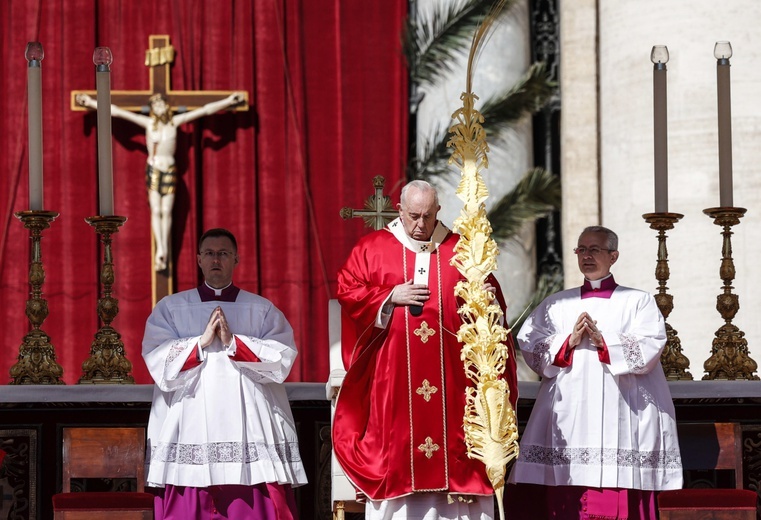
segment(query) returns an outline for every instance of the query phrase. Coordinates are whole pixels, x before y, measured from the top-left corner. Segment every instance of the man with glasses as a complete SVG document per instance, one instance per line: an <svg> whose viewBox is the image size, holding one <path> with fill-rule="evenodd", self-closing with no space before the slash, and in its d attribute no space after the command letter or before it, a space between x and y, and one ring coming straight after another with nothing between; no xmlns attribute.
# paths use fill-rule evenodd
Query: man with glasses
<svg viewBox="0 0 761 520"><path fill-rule="evenodd" d="M592 226L582 231L575 251L584 281L582 286L557 293L543 301L528 318L517 336L520 348L527 363L542 379L532 413L521 439L519 456L510 476L510 482L505 503L516 519L576 518L656 520L656 491L682 488L682 471L673 403L660 361L660 355L666 340L664 320L653 297L646 292L618 285L609 270L619 257L617 234L601 226Z"/></svg>
<svg viewBox="0 0 761 520"><path fill-rule="evenodd" d="M199 287L165 297L156 306L147 321L143 345L143 357L156 384L148 429L148 451L150 456L146 480L148 485L157 488L156 519L294 519L297 515L292 487L307 483L299 451L295 425L283 383L297 355L292 329L285 317L272 303L260 296L240 289L232 283L233 272L239 261L236 238L228 230L217 228L205 232L200 239L197 260L205 280Z"/></svg>

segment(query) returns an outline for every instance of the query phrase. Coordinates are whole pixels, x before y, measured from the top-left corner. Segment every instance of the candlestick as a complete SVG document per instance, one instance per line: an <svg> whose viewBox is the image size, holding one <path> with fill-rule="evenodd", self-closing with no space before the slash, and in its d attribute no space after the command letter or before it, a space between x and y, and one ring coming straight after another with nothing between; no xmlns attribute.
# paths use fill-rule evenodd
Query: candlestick
<svg viewBox="0 0 761 520"><path fill-rule="evenodd" d="M654 163L655 213L668 213L668 164L667 141L667 64L669 57L667 46L657 45L652 47L651 58L653 65L654 134Z"/></svg>
<svg viewBox="0 0 761 520"><path fill-rule="evenodd" d="M717 81L718 115L719 166L720 207L733 207L732 155L731 116L730 71L730 59L732 55L731 43L727 41L720 41L715 44L714 55L717 60Z"/></svg>
<svg viewBox="0 0 761 520"><path fill-rule="evenodd" d="M19 350L17 361L10 369L12 380L10 384L20 385L25 384L64 384L62 380L63 369L56 360L55 348L52 344L49 336L40 328L48 315L48 302L42 296L42 286L45 280L45 274L42 258L41 240L43 231L60 215L54 211L30 211L15 212L15 215L30 232L31 248L29 271L30 298L26 303L26 315L32 328L25 336Z"/></svg>
<svg viewBox="0 0 761 520"><path fill-rule="evenodd" d="M112 61L112 55L109 47L96 47L92 58L96 68L97 110L98 142L98 169L99 191L99 216L112 216L114 212L111 137L112 139L111 121L110 65Z"/></svg>
<svg viewBox="0 0 761 520"><path fill-rule="evenodd" d="M670 276L668 261L667 237L666 231L673 229L675 224L682 218L682 214L662 212L644 214L643 217L653 230L658 231L658 249L655 275L658 282L658 292L655 296L656 303L664 318L667 340L661 355L661 364L667 380L693 380L692 375L688 372L690 361L683 353L677 331L667 322L669 316L674 307L673 302L673 296L669 294L666 284Z"/></svg>
<svg viewBox="0 0 761 520"><path fill-rule="evenodd" d="M736 275L731 243L732 227L740 224L740 219L746 212L746 208L726 207L704 209L704 213L714 220L714 224L723 227L722 256L719 273L723 282L722 293L717 296L716 308L725 322L717 331L712 343L711 356L704 363L704 380L724 379L729 380L759 380L759 376L754 373L759 366L749 355L748 343L742 331L732 322L740 307L738 295L732 293L732 283Z"/></svg>
<svg viewBox="0 0 761 520"><path fill-rule="evenodd" d="M91 346L90 357L82 363L83 374L77 384L134 384L134 379L130 373L132 369L132 363L126 358L124 345L121 340L121 336L111 324L118 314L118 300L112 296L112 286L115 280L114 264L111 250L112 235L118 232L120 227L126 222L127 218L122 216L104 216L100 215L85 219L95 230L100 237L103 248L103 261L101 265L100 282L103 289L103 297L99 298L97 308L99 316L103 324L97 332Z"/></svg>
<svg viewBox="0 0 761 520"><path fill-rule="evenodd" d="M28 84L28 126L29 160L29 206L31 211L41 211L43 207L43 180L42 157L42 118L41 95L41 62L44 57L44 51L40 42L29 42L26 47L25 56L28 62L27 76Z"/></svg>

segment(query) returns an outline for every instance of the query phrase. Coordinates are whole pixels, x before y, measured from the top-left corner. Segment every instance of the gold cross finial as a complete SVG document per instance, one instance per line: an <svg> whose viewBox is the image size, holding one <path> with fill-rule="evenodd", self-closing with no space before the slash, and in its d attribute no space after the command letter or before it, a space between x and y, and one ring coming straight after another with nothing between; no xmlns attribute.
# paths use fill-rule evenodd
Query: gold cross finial
<svg viewBox="0 0 761 520"><path fill-rule="evenodd" d="M431 459L433 455L433 452L438 451L440 448L438 444L433 443L431 436L425 438L425 443L418 446L418 450L422 451L428 459Z"/></svg>
<svg viewBox="0 0 761 520"><path fill-rule="evenodd" d="M424 378L422 386L417 389L416 392L418 395L422 395L425 401L429 402L432 394L437 392L438 388L430 384L428 380Z"/></svg>
<svg viewBox="0 0 761 520"><path fill-rule="evenodd" d="M414 334L420 337L421 341L426 344L429 339L429 337L434 335L437 332L429 327L426 321L423 321L421 325L418 329L414 330Z"/></svg>

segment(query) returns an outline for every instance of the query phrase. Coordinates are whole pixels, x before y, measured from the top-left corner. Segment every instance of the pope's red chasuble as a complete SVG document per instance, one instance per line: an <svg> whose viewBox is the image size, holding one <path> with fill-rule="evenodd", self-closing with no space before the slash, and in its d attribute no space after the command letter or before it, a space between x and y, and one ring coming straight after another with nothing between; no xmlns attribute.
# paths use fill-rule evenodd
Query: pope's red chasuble
<svg viewBox="0 0 761 520"><path fill-rule="evenodd" d="M472 385L464 372L456 335L461 323L454 294L455 284L464 277L450 264L458 237L439 224L430 242L419 242L400 236L401 224L397 218L388 228L363 237L338 274L338 298L342 306L343 320L353 326L356 337L342 343L344 361L347 371L336 406L333 431L333 446L339 462L354 485L373 500L393 498L416 492L439 491L451 493L486 495L493 493L482 463L467 458L463 428L466 386ZM395 286L410 280L427 282L431 294L417 317L405 306L394 306L384 329L378 326L379 311ZM510 359L506 373L515 375L514 349L510 338ZM517 384L513 377L510 383L513 406L517 397Z"/></svg>

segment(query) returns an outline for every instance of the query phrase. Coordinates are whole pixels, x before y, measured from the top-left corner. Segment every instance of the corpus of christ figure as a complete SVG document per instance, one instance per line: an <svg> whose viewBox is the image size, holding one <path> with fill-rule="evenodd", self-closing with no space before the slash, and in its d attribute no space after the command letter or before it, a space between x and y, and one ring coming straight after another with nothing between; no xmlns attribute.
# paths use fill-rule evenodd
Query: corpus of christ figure
<svg viewBox="0 0 761 520"><path fill-rule="evenodd" d="M217 112L245 101L245 96L241 93L236 92L223 99L208 103L198 108L183 113L173 114L171 109L162 93L153 94L149 99L149 115L134 113L111 104L111 115L130 121L145 129L148 156L146 164L145 179L151 213L151 227L155 243L154 269L159 272L167 269L173 210L177 178L175 163L175 154L177 142L177 126ZM78 105L92 109L97 109L97 102L87 94L77 94L74 99Z"/></svg>

